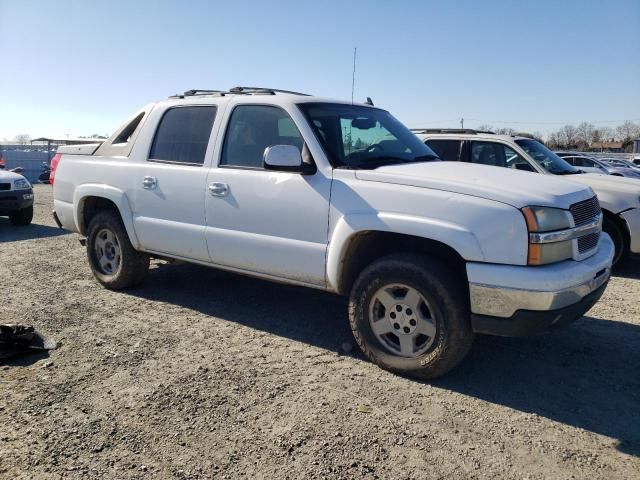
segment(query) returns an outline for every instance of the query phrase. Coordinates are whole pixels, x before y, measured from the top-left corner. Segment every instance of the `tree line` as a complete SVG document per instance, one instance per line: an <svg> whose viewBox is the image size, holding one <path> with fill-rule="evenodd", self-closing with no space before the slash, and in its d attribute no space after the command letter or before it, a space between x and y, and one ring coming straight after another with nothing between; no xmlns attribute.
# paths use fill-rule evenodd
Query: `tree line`
<svg viewBox="0 0 640 480"><path fill-rule="evenodd" d="M597 127L591 123L587 122L582 122L576 126L570 124L562 127L545 135L539 132L526 133L527 135L542 141L548 146L553 149L562 149L591 150L597 144L608 142L617 142L622 143L623 147L633 140L640 138L640 125L631 121L627 121L622 124L614 128L610 127ZM523 133L511 128L494 128L490 125L480 125L477 130L491 131L497 134L513 135Z"/></svg>

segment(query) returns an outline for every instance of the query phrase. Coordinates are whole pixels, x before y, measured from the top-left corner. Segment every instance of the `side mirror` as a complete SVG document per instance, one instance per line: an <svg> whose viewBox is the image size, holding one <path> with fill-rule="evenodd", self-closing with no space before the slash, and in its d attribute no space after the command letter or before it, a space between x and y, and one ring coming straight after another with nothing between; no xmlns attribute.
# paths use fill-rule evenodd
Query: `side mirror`
<svg viewBox="0 0 640 480"><path fill-rule="evenodd" d="M271 170L293 172L300 172L302 169L302 157L300 152L297 147L290 145L274 145L266 148L263 155L264 169Z"/></svg>
<svg viewBox="0 0 640 480"><path fill-rule="evenodd" d="M529 164L527 163L519 163L515 165L515 168L519 170L531 172L535 172L534 168Z"/></svg>

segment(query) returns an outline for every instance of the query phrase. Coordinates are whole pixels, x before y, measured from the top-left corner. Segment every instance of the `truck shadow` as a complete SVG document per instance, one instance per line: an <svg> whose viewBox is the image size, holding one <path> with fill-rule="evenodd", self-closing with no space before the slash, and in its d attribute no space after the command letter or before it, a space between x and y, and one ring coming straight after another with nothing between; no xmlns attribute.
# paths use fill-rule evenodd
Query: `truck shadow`
<svg viewBox="0 0 640 480"><path fill-rule="evenodd" d="M489 402L532 414L615 439L617 450L640 457L640 325L593 318L587 316L572 325L544 336L519 339L479 336L468 358L445 378L429 382L434 387L454 391ZM146 284L127 293L150 300L167 302L211 316L340 353L341 343L353 341L346 317L346 299L334 295L309 289L281 285L192 265L161 265L151 270ZM355 348L352 357L364 359Z"/></svg>
<svg viewBox="0 0 640 480"><path fill-rule="evenodd" d="M62 229L45 225L33 224L26 226L15 226L11 224L8 218L0 217L0 243L27 240L41 238L54 237L71 233Z"/></svg>
<svg viewBox="0 0 640 480"><path fill-rule="evenodd" d="M631 279L640 279L640 256L636 256L623 262L615 267L612 273L613 276L621 277Z"/></svg>

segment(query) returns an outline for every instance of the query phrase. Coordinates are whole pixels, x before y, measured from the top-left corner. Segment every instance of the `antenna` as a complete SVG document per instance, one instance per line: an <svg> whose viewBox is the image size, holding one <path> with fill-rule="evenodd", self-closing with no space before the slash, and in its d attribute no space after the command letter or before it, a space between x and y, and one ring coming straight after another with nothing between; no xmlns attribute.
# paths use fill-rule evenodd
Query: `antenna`
<svg viewBox="0 0 640 480"><path fill-rule="evenodd" d="M353 105L354 102L354 97L355 79L356 65L357 47L354 47L353 62L352 84L351 101Z"/></svg>
<svg viewBox="0 0 640 480"><path fill-rule="evenodd" d="M464 129L464 118L461 118L460 121L461 128Z"/></svg>

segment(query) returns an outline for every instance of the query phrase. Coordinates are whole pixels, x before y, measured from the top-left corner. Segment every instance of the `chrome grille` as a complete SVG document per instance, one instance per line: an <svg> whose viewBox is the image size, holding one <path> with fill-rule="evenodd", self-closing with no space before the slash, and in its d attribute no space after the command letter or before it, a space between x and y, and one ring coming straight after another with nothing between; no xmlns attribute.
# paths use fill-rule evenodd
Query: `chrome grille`
<svg viewBox="0 0 640 480"><path fill-rule="evenodd" d="M572 215L576 226L581 226L590 222L601 213L600 205L598 200L595 196L590 199L577 203L571 206L570 209Z"/></svg>
<svg viewBox="0 0 640 480"><path fill-rule="evenodd" d="M575 204L569 207L576 227L579 227L587 224L597 218L601 213L600 205L598 200L595 196L590 199ZM596 232L585 235L577 239L578 245L578 253L582 254L591 250L597 247L600 235L600 232Z"/></svg>
<svg viewBox="0 0 640 480"><path fill-rule="evenodd" d="M598 233L594 233L578 238L578 249L579 253L583 253L588 251L596 247L598 243L600 234L598 231Z"/></svg>

